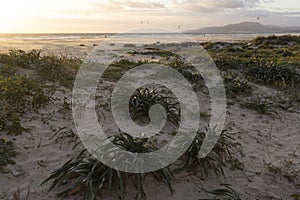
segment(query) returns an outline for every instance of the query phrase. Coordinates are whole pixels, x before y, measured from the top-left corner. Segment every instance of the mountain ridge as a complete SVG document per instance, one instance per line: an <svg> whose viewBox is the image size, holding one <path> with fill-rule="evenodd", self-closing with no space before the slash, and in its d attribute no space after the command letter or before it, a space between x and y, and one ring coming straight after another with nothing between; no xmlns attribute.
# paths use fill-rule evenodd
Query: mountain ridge
<svg viewBox="0 0 300 200"><path fill-rule="evenodd" d="M213 34L240 34L244 33L245 34L252 34L261 33L259 34L266 33L300 33L300 27L284 27L273 25L264 25L258 22L242 22L234 24L230 24L223 26L219 26L200 28L198 29L185 31L185 33L192 33Z"/></svg>

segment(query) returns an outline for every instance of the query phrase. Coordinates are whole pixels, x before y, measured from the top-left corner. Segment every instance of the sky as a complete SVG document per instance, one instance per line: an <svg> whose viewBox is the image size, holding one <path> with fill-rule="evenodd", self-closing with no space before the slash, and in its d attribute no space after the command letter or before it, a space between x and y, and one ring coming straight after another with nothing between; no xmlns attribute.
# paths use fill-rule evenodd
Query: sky
<svg viewBox="0 0 300 200"><path fill-rule="evenodd" d="M300 0L142 0L37 0L2 0L0 4L0 33L80 33L95 32L99 33L122 32L140 28L153 27L165 28L175 30L188 30L211 26L219 26L246 21L259 22L263 24L285 26L300 26Z"/></svg>

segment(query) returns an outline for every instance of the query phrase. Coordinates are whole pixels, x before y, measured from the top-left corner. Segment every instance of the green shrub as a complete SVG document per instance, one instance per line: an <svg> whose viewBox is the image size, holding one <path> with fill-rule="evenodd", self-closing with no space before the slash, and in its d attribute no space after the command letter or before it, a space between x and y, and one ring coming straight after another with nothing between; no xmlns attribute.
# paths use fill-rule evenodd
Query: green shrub
<svg viewBox="0 0 300 200"><path fill-rule="evenodd" d="M184 60L179 57L175 57L177 58L173 62L166 64L169 66L175 69L176 70L187 79L192 86L195 91L199 91L199 90L205 93L207 93L207 88L205 84L205 82L201 74L189 63L184 62Z"/></svg>
<svg viewBox="0 0 300 200"><path fill-rule="evenodd" d="M300 200L300 194L295 194L297 193L293 194L290 196L294 199L292 200Z"/></svg>
<svg viewBox="0 0 300 200"><path fill-rule="evenodd" d="M242 68L246 67L249 61L242 58L238 56L228 55L224 55L223 54L216 56L214 59L215 63L218 68L218 69L223 70L244 69Z"/></svg>
<svg viewBox="0 0 300 200"><path fill-rule="evenodd" d="M14 50L9 50L8 54L0 54L0 63L6 64L15 67L32 68L36 67L34 66L39 63L41 57L40 54L41 54L41 50L36 50L34 49L28 52L22 51L24 50L20 50L12 49Z"/></svg>
<svg viewBox="0 0 300 200"><path fill-rule="evenodd" d="M27 108L37 108L47 103L48 102L48 98L41 87L40 86L35 80L28 78L23 77L25 76L18 76L6 77L0 76L0 96L2 100L8 102L8 103L13 109L11 110L14 110L19 113L24 111Z"/></svg>
<svg viewBox="0 0 300 200"><path fill-rule="evenodd" d="M16 153L14 145L12 142L13 141L7 141L6 139L2 138L0 140L0 172L5 172L7 171L6 168L7 165L10 164L14 165L16 163L11 159L16 156Z"/></svg>
<svg viewBox="0 0 300 200"><path fill-rule="evenodd" d="M252 66L247 70L246 74L248 78L258 83L262 83L273 86L285 88L288 87L296 86L300 84L300 76L298 73L295 69L284 66L277 62L271 61L262 60L258 60L257 64Z"/></svg>
<svg viewBox="0 0 300 200"><path fill-rule="evenodd" d="M70 88L73 84L74 80L75 80L76 72L79 68L81 64L81 60L77 58L73 58L63 54L59 55L51 55L41 56L41 50L37 50L33 49L32 51L26 52L22 50L11 50L6 54L0 54L0 63L3 63L0 67L0 71L5 71L3 70L8 69L5 75L12 76L12 72L16 72L14 67L30 68L29 69L37 70L37 73L41 81L47 80L51 82L58 83L66 87Z"/></svg>
<svg viewBox="0 0 300 200"><path fill-rule="evenodd" d="M10 134L18 135L25 131L29 131L23 128L20 123L19 118L24 112L33 109L37 109L45 105L49 102L49 97L41 86L35 80L21 76L9 76L8 77L0 76L0 96L1 100L0 111L0 130L6 130Z"/></svg>
<svg viewBox="0 0 300 200"><path fill-rule="evenodd" d="M277 54L283 57L290 57L294 56L294 53L291 51L287 49L281 49L277 51Z"/></svg>
<svg viewBox="0 0 300 200"><path fill-rule="evenodd" d="M9 114L9 108L7 102L6 102L2 100L0 100L0 131L3 131L6 125Z"/></svg>
<svg viewBox="0 0 300 200"><path fill-rule="evenodd" d="M15 75L17 70L15 69L17 68L10 66L12 65L4 64L0 64L0 75L6 77L13 76Z"/></svg>
<svg viewBox="0 0 300 200"><path fill-rule="evenodd" d="M115 82L117 82L128 70L143 64L149 63L146 61L140 61L136 62L126 59L121 59L123 60L116 61L111 64L105 71L102 76L102 79L106 81Z"/></svg>
<svg viewBox="0 0 300 200"><path fill-rule="evenodd" d="M226 73L224 77L224 82L227 95L233 97L239 95L248 95L252 94L253 90L253 88L248 82L246 79L239 77L237 73L233 73L229 72L230 73Z"/></svg>
<svg viewBox="0 0 300 200"><path fill-rule="evenodd" d="M252 40L251 42L253 45L260 46L280 45L286 45L295 44L299 44L300 42L300 37L298 36L293 36L289 35L279 36L271 35L273 36L263 37L258 37Z"/></svg>
<svg viewBox="0 0 300 200"><path fill-rule="evenodd" d="M9 117L8 121L4 130L8 132L6 133L9 135L20 135L24 132L30 132L30 129L22 127L20 119L18 115L19 114L13 113L9 115Z"/></svg>
<svg viewBox="0 0 300 200"><path fill-rule="evenodd" d="M172 52L159 49L153 48L146 48L146 51L139 51L141 52L133 51L129 52L129 54L134 55L148 55L152 56L167 57L167 58L177 55Z"/></svg>
<svg viewBox="0 0 300 200"><path fill-rule="evenodd" d="M65 87L70 88L72 87L75 80L76 74L81 64L81 60L80 60L76 58L70 58L64 55L57 56L51 55L47 55L49 56L43 56L41 59L37 68L37 73L40 79L43 80L47 80L54 83L58 83Z"/></svg>

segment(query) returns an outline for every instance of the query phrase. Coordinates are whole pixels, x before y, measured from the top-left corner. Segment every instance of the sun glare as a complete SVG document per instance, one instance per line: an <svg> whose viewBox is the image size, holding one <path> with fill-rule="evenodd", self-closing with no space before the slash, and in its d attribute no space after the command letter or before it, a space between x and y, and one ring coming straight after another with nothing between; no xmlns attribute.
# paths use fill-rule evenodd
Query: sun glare
<svg viewBox="0 0 300 200"><path fill-rule="evenodd" d="M10 32L19 29L17 28L23 24L18 24L18 21L20 21L29 16L31 16L35 13L38 8L38 4L34 4L34 1L30 0L26 1L20 0L11 0L7 1L3 1L0 5L0 32Z"/></svg>
<svg viewBox="0 0 300 200"><path fill-rule="evenodd" d="M26 2L22 2L14 0L9 0L11 1L6 1L2 3L1 2L0 11L0 32L8 32L13 29L13 27L17 25L15 23L18 19L24 12L29 10L25 3Z"/></svg>

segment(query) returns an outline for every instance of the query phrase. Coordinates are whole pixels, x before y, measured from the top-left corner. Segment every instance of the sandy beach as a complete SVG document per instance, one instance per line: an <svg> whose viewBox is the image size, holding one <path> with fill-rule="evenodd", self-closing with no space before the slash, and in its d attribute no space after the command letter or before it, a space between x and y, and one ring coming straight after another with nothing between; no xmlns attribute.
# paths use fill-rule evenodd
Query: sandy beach
<svg viewBox="0 0 300 200"><path fill-rule="evenodd" d="M299 94L300 78L300 44L299 36L287 36L287 42L280 36L257 38L251 35L237 36L211 36L193 36L192 38L200 43L213 59L223 78L227 97L226 119L224 129L232 137L230 150L231 154L222 158L226 166L222 167L225 176L215 174L211 171L207 177L200 177L201 167L192 173L186 170L176 171L185 158L177 160L169 166L175 176L171 181L174 191L172 195L167 185L149 176L144 181L144 190L148 200L179 200L183 199L192 200L216 197L206 191L222 188L221 184L229 184L242 200L296 200L300 198L300 98ZM43 38L45 39L25 37L6 39L0 38L0 63L1 73L0 96L5 104L14 108L5 113L6 106L0 106L0 119L4 118L3 128L0 127L0 137L5 143L12 141L16 155L10 158L15 162L0 166L0 199L50 199L60 199L56 194L71 186L76 177L64 180L59 185L48 192L54 180L41 184L54 171L60 168L69 160L76 157L84 148L77 135L72 112L72 88L75 76L82 62L91 51L109 38L100 37L88 38ZM139 63L162 63L177 69L182 70L177 57L161 50L168 44L163 42L151 41L152 46L145 45L134 52L132 51L120 57L98 84L96 97L98 119L103 125L107 134L119 134L110 111L110 97L118 79L127 70ZM210 121L210 98L206 90L199 89L196 93L202 105L201 120L201 127L205 127ZM7 84L10 78L17 81L20 76L26 76L32 82L24 82L28 85L32 84L38 86L22 86L26 91L19 101L13 98L15 93L8 93L4 86L13 88L15 83ZM121 199L117 187L110 193L107 181L98 194L98 199ZM133 182L128 181L125 186L123 199L133 200L138 192ZM157 135L158 145L161 145L170 138L170 121L164 131ZM83 199L84 190L74 188L62 199ZM12 112L19 117L21 132L9 129L19 120L12 120ZM25 55L33 49L42 49L41 53L36 59ZM280 79L269 71L260 71L261 68L269 69L274 67L275 73L282 75ZM23 49L24 53L9 54L9 49ZM200 78L189 80L193 86L202 83ZM184 49L186 44L172 44L171 48ZM47 100L42 100L36 96L41 91ZM196 75L189 71L185 77ZM43 67L50 70L44 72ZM217 195L216 199L223 199ZM73 146L79 142L79 146ZM19 109L23 106L24 110Z"/></svg>

